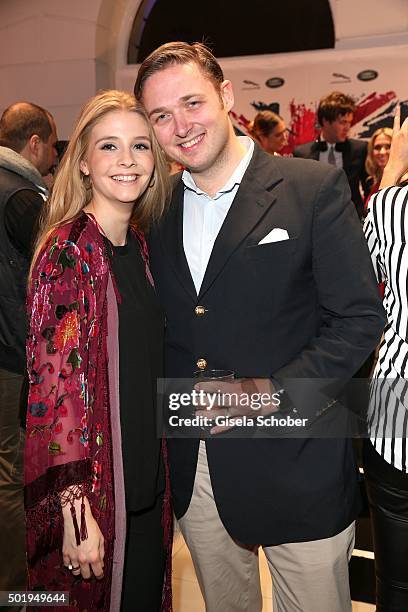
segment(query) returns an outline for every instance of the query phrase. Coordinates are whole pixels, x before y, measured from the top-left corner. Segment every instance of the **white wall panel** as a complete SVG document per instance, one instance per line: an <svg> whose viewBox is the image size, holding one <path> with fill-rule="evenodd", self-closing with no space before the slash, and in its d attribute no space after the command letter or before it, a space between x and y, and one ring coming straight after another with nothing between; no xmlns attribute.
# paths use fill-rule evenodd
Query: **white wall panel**
<svg viewBox="0 0 408 612"><path fill-rule="evenodd" d="M380 35L405 32L408 30L408 4L407 0L332 0L331 4L335 27L336 40L341 40L347 38Z"/></svg>
<svg viewBox="0 0 408 612"><path fill-rule="evenodd" d="M82 103L99 89L115 86L132 89L136 72L135 67L126 67L127 44L132 25L141 0L0 0L0 112L9 104L19 99L33 100L41 103L57 116L60 137L68 138L73 121ZM330 0L335 23L336 48L374 47L378 45L405 44L408 40L408 0ZM304 74L299 67L299 75Z"/></svg>

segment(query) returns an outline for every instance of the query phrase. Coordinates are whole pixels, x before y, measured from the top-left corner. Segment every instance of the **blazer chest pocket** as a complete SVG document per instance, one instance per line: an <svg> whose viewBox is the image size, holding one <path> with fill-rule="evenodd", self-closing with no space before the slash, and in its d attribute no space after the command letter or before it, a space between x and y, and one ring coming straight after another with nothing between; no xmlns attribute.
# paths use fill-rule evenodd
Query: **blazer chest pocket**
<svg viewBox="0 0 408 612"><path fill-rule="evenodd" d="M245 248L245 252L248 259L253 260L260 260L265 259L273 261L274 259L278 259L283 262L286 258L290 258L295 252L297 247L297 238L289 239L263 244L252 245Z"/></svg>

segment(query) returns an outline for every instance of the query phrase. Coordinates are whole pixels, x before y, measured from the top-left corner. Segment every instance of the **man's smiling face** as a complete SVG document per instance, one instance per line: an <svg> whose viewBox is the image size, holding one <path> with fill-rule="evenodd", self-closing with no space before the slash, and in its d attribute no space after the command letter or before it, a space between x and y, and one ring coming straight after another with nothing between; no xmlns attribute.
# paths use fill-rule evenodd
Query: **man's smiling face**
<svg viewBox="0 0 408 612"><path fill-rule="evenodd" d="M148 113L159 142L167 154L187 168L194 174L207 173L221 165L231 140L231 126L228 115L233 103L232 87L230 81L224 81L217 90L215 85L206 73L194 62L183 64L173 64L155 73L147 79L143 86L142 101Z"/></svg>

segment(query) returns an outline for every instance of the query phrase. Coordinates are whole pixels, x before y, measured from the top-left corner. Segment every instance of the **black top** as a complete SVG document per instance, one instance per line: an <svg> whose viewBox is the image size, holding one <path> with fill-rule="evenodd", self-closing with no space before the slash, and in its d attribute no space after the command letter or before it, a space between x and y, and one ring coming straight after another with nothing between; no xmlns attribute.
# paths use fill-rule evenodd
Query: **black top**
<svg viewBox="0 0 408 612"><path fill-rule="evenodd" d="M41 195L29 189L23 189L16 192L6 203L4 214L4 223L7 234L12 245L27 261L31 261L33 246L38 230L38 224L42 208L44 201ZM19 417L21 426L25 429L27 402L28 404L28 376L24 368L24 377L20 397Z"/></svg>
<svg viewBox="0 0 408 612"><path fill-rule="evenodd" d="M156 432L156 379L163 376L164 314L153 289L147 278L138 240L133 234L129 233L127 244L121 247L115 247L105 238L112 265L113 272L122 301L118 306L119 322L119 356L120 378L119 383L122 445L127 511L135 511L148 507L153 504L158 493L163 492L165 479L161 453L161 441Z"/></svg>
<svg viewBox="0 0 408 612"><path fill-rule="evenodd" d="M10 240L14 247L24 256L29 260L31 259L33 243L38 229L38 223L42 207L44 201L41 195L31 190L25 189L19 191L12 196L6 204L5 213L5 227Z"/></svg>

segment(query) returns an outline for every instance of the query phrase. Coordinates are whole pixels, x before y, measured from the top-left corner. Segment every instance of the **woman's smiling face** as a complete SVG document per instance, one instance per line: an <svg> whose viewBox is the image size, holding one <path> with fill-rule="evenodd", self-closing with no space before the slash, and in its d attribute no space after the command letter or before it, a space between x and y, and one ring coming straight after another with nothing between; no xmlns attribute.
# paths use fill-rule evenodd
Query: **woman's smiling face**
<svg viewBox="0 0 408 612"><path fill-rule="evenodd" d="M133 204L143 193L149 184L154 168L154 162L148 125L144 119L139 113L125 110L118 110L107 113L92 129L86 154L80 166L83 173L90 176L93 196L92 200L96 203L101 204L105 202L116 203Z"/></svg>

